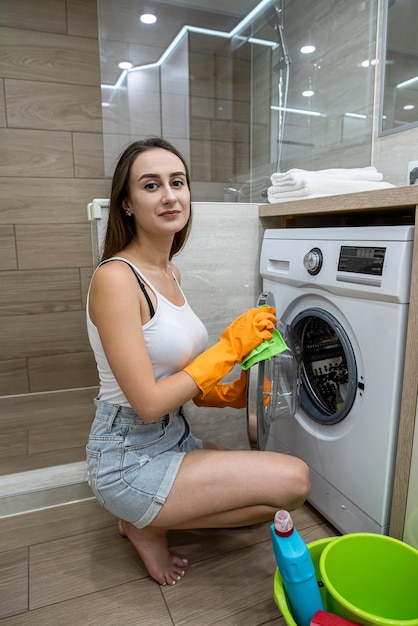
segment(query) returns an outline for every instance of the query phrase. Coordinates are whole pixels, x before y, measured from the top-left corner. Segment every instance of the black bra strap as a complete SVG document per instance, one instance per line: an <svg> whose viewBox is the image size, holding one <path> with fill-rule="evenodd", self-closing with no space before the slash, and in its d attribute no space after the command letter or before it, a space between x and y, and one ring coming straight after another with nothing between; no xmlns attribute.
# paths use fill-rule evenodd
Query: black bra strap
<svg viewBox="0 0 418 626"><path fill-rule="evenodd" d="M123 262L128 265L134 274L141 289L145 297L149 307L150 315L151 319L155 314L155 310L147 291L144 284L140 279L140 278L132 265L123 259L119 258L117 259L108 259L102 262L100 265L113 261L117 261L118 260Z"/></svg>

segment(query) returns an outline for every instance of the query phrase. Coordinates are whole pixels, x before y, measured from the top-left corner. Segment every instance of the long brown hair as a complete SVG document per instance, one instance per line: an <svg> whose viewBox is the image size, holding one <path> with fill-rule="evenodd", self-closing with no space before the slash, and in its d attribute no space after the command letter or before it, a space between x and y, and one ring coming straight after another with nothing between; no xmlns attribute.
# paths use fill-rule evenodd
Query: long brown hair
<svg viewBox="0 0 418 626"><path fill-rule="evenodd" d="M186 161L179 151L167 141L159 137L151 137L146 139L133 142L125 150L120 157L114 172L110 198L109 215L101 261L108 259L126 247L134 238L136 231L135 221L132 216L127 216L122 204L129 194L128 185L129 176L132 165L138 155L146 151L159 148L169 151L178 157L182 162L185 168L187 184L190 190L190 175ZM191 206L190 215L187 223L180 231L175 234L170 252L170 259L182 249L186 242L191 228L192 219Z"/></svg>

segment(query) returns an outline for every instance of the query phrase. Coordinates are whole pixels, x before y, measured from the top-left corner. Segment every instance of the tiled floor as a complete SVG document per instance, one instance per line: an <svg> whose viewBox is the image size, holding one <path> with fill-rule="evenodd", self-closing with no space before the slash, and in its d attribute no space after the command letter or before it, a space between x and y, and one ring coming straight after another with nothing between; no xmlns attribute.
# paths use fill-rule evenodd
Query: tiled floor
<svg viewBox="0 0 418 626"><path fill-rule="evenodd" d="M84 498L79 501L41 509L18 515L0 516L0 626L213 626L284 626L284 621L273 599L273 578L275 566L268 524L241 529L172 532L170 539L171 546L190 562L186 576L174 587L161 587L148 576L140 559L129 541L120 537L117 531L115 518L102 509L94 498ZM196 434L220 441L230 447L247 447L245 427L239 412L231 416L223 415L211 434L195 428ZM306 504L293 515L296 526L306 542L337 534L335 529Z"/></svg>
<svg viewBox="0 0 418 626"><path fill-rule="evenodd" d="M190 563L186 576L174 587L161 587L150 579L130 542L118 535L114 521L93 499L83 502L12 518L5 518L0 523L0 626L125 626L208 625L238 626L285 625L274 601L272 588L275 565L269 533L269 524L243 529L172 532L171 543ZM336 534L335 530L307 505L294 513L294 521L306 542Z"/></svg>

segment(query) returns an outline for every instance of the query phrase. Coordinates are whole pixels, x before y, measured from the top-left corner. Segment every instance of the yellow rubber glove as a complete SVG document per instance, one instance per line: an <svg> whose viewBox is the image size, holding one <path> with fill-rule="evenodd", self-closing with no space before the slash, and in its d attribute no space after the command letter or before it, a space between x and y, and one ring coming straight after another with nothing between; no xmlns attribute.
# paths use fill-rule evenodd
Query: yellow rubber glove
<svg viewBox="0 0 418 626"><path fill-rule="evenodd" d="M274 307L262 307L252 308L235 319L222 333L219 341L197 357L183 369L191 376L203 394L207 393L231 371L236 363L241 363L242 359L246 356L265 339L270 340L277 321Z"/></svg>
<svg viewBox="0 0 418 626"><path fill-rule="evenodd" d="M238 409L245 408L247 404L247 388L248 372L243 370L242 371L240 378L235 380L230 383L220 383L216 385L209 391L205 394L200 394L193 399L193 402L200 407L214 407L219 408L230 407Z"/></svg>

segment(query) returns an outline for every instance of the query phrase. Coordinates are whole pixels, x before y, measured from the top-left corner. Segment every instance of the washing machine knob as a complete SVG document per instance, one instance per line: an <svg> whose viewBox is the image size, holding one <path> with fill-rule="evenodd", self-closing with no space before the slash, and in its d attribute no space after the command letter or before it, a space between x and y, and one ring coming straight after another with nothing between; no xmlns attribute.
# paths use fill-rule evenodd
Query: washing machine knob
<svg viewBox="0 0 418 626"><path fill-rule="evenodd" d="M322 267L323 259L322 251L318 248L312 248L304 257L303 262L304 266L307 270L309 274L314 275L318 274Z"/></svg>

